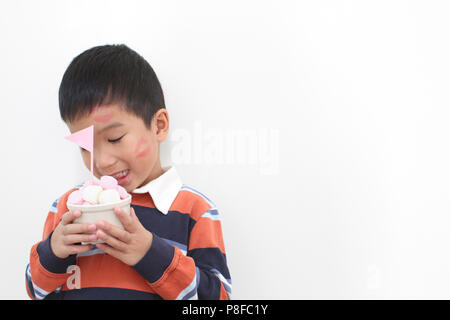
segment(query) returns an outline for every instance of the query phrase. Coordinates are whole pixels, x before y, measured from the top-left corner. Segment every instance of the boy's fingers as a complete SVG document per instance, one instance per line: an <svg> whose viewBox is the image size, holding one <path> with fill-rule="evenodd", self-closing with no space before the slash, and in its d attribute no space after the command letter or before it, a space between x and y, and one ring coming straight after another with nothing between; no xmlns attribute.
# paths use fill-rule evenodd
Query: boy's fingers
<svg viewBox="0 0 450 320"><path fill-rule="evenodd" d="M118 259L120 259L121 255L121 253L117 250L104 243L100 243L96 244L97 248L101 250L105 253L114 257Z"/></svg>
<svg viewBox="0 0 450 320"><path fill-rule="evenodd" d="M80 210L76 210L72 212L71 213L70 211L63 214L61 222L64 225L70 224L70 223L81 215L81 211Z"/></svg>
<svg viewBox="0 0 450 320"><path fill-rule="evenodd" d="M66 225L63 231L63 235L74 234L91 233L95 231L96 231L97 228L95 224L82 224L73 223Z"/></svg>
<svg viewBox="0 0 450 320"><path fill-rule="evenodd" d="M122 241L126 243L130 242L131 241L131 237L129 232L121 229L117 227L106 221L100 220L98 221L97 222L97 227L105 232Z"/></svg>
<svg viewBox="0 0 450 320"><path fill-rule="evenodd" d="M130 210L130 216L132 219L133 220L139 220L136 215L133 207L131 207Z"/></svg>
<svg viewBox="0 0 450 320"><path fill-rule="evenodd" d="M130 213L129 215L120 208L115 208L114 211L117 216L122 223L126 231L127 230L129 232L135 232L137 228L136 222L133 218L132 220L131 211L132 210L134 209L131 206Z"/></svg>
<svg viewBox="0 0 450 320"><path fill-rule="evenodd" d="M97 227L105 232L122 241L126 243L130 242L131 241L131 237L129 233L125 230L123 230L117 227L106 221L101 220L97 222Z"/></svg>
<svg viewBox="0 0 450 320"><path fill-rule="evenodd" d="M73 235L69 235L64 238L64 243L67 245L71 245L76 243L85 242L89 242L98 240L96 234L71 234Z"/></svg>
<svg viewBox="0 0 450 320"><path fill-rule="evenodd" d="M68 247L71 255L83 253L87 252L93 249L93 245L72 245Z"/></svg>
<svg viewBox="0 0 450 320"><path fill-rule="evenodd" d="M106 233L101 230L99 230L96 232L96 236L100 239L104 241L109 245L115 249L116 249L120 251L125 251L126 247L125 243L110 235Z"/></svg>

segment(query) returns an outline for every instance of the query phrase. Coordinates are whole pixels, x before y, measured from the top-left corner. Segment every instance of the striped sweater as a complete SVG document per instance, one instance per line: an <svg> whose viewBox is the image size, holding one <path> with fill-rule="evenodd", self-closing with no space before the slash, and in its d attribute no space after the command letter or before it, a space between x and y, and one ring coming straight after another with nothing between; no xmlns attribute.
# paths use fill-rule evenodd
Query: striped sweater
<svg viewBox="0 0 450 320"><path fill-rule="evenodd" d="M31 299L231 299L231 281L227 264L219 214L217 208L206 196L182 183L174 167L163 168L165 173L145 186L133 191L131 204L142 225L154 235L151 247L140 261L135 266L129 266L95 247L87 253L75 255L62 259L55 256L50 247L50 239L63 214L68 211L66 204L68 196L77 188L71 189L55 201L51 207L46 220L42 240L34 245L31 250L29 263L26 269L26 290Z"/></svg>

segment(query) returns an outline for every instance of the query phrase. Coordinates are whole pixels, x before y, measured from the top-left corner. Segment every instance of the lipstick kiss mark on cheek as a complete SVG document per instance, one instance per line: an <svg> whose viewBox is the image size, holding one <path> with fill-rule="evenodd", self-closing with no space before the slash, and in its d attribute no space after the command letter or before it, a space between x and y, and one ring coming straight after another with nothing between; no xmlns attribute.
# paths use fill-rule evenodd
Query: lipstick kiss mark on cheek
<svg viewBox="0 0 450 320"><path fill-rule="evenodd" d="M135 148L134 153L138 153L139 150L142 145L146 143L146 140L144 138L140 138Z"/></svg>
<svg viewBox="0 0 450 320"><path fill-rule="evenodd" d="M143 138L140 138L138 142L134 151L134 154L135 152L137 158L141 158L144 157L150 152L151 148L148 144L148 141Z"/></svg>
<svg viewBox="0 0 450 320"><path fill-rule="evenodd" d="M139 158L144 157L149 153L151 148L149 147L151 146L147 146L147 148L142 151L139 153L138 153L136 157Z"/></svg>

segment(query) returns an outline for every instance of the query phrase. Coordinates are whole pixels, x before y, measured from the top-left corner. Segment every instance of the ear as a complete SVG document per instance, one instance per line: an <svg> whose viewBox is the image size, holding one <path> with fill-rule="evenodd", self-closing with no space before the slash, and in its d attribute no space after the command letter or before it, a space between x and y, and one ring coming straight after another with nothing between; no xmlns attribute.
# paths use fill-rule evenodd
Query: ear
<svg viewBox="0 0 450 320"><path fill-rule="evenodd" d="M156 134L158 142L163 142L166 138L168 134L169 128L169 116L167 111L165 108L161 108L155 113L154 118L154 119Z"/></svg>

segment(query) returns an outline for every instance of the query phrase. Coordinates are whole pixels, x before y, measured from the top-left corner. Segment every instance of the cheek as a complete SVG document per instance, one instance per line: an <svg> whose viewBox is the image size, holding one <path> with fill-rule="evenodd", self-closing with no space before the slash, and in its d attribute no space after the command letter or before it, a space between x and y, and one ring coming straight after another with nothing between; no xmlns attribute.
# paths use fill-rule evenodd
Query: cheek
<svg viewBox="0 0 450 320"><path fill-rule="evenodd" d="M143 138L140 138L134 150L134 155L135 153L136 158L142 158L146 156L150 153L151 149L151 147L148 141Z"/></svg>

